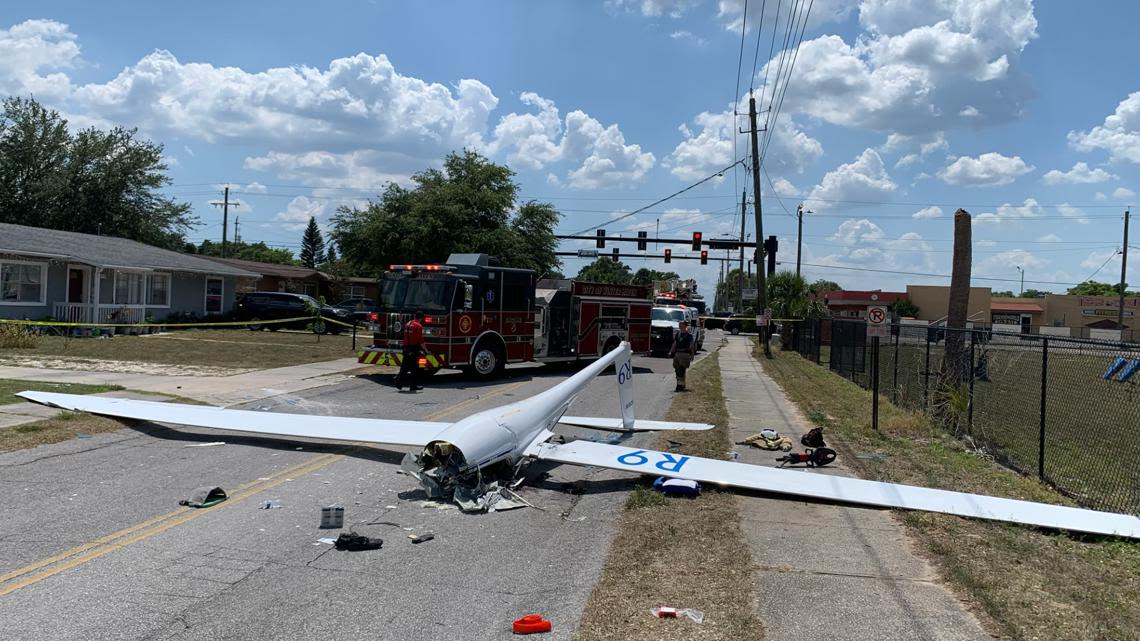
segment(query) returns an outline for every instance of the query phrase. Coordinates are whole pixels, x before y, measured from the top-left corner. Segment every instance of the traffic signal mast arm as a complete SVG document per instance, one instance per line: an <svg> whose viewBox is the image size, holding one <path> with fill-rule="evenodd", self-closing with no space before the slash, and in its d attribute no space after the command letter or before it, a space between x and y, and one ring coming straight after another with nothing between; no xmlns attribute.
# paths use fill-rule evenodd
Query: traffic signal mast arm
<svg viewBox="0 0 1140 641"><path fill-rule="evenodd" d="M607 236L603 234L599 235L554 235L559 240L593 240L599 243L610 242L654 243L683 245L698 242L694 239L688 238L667 238ZM741 247L748 248L756 248L758 243L751 241L742 242L732 239L706 239L700 238L701 245L713 250L736 249ZM597 248L604 248L604 244L600 244Z"/></svg>

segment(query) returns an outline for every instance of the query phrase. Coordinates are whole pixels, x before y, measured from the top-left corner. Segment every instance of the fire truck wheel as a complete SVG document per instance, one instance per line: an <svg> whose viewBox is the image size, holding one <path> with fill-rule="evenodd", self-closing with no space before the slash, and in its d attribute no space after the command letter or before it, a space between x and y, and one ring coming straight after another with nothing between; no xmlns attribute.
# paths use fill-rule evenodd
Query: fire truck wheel
<svg viewBox="0 0 1140 641"><path fill-rule="evenodd" d="M483 340L476 347L472 359L472 371L478 378L490 378L499 374L503 368L505 359L502 354L501 347L491 340Z"/></svg>

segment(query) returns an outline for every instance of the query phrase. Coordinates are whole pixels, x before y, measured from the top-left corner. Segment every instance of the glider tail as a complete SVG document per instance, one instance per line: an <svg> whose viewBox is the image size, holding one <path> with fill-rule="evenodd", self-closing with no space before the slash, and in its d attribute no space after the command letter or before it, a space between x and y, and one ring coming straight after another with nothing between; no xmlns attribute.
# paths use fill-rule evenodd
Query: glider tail
<svg viewBox="0 0 1140 641"><path fill-rule="evenodd" d="M633 379L633 371L631 359L631 345L627 342L623 342L619 348L619 352L614 364L620 400L623 429L633 431L635 422Z"/></svg>

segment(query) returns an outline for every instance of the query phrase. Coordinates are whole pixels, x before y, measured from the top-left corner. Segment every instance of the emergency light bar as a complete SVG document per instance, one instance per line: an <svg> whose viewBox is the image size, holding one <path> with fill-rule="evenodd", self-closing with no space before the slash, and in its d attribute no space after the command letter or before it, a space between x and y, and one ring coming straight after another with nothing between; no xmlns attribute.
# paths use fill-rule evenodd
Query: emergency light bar
<svg viewBox="0 0 1140 641"><path fill-rule="evenodd" d="M454 266L436 264L416 265L407 264L405 265L389 265L389 271L445 271L449 272L454 270Z"/></svg>

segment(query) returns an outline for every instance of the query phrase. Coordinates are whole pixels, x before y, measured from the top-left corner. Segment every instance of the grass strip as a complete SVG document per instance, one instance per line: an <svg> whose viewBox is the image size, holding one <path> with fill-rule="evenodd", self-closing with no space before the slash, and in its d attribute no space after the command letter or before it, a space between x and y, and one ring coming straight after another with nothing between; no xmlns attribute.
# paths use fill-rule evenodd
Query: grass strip
<svg viewBox="0 0 1140 641"><path fill-rule="evenodd" d="M324 361L354 356L351 336L346 334L317 336L313 333L256 331L244 329L188 330L155 335L118 335L107 339L40 336L35 347L0 349L0 356L27 357L87 358L164 364L250 368L270 368ZM357 346L362 347L370 342L370 337L361 332L357 338Z"/></svg>
<svg viewBox="0 0 1140 641"><path fill-rule="evenodd" d="M22 398L16 396L16 392L27 391L39 391L76 394L90 394L121 390L122 386L112 385L94 385L32 381L13 379L0 379L0 405L24 402Z"/></svg>
<svg viewBox="0 0 1140 641"><path fill-rule="evenodd" d="M618 521L617 532L599 582L593 589L575 639L582 641L642 639L706 639L759 640L765 638L762 624L753 611L750 550L741 529L735 494L707 487L696 499L664 497L651 488L651 479L645 479L632 492ZM728 416L722 391L718 358L715 353L695 365L688 374L689 392L676 395L665 420L715 423L716 429L703 432L665 432L658 435L657 449L723 460L731 445L727 429ZM706 614L703 625L686 619L655 619L649 612L655 605L694 608Z"/></svg>
<svg viewBox="0 0 1140 641"><path fill-rule="evenodd" d="M0 452L5 452L30 448L38 446L62 442L83 436L88 436L98 433L111 432L123 429L123 424L111 419L77 412L62 412L54 418L23 424L0 430Z"/></svg>
<svg viewBox="0 0 1140 641"><path fill-rule="evenodd" d="M901 519L951 587L983 614L981 621L1001 638L1065 641L1111 640L1116 641L1140 640L1140 543L1100 537L1053 532L1028 527L921 512L899 512ZM968 448L917 413L899 409L880 396L880 433L870 429L871 393L792 352L773 351L773 358L758 358L769 375L814 423L825 426L829 442L835 442L842 455L864 478L1057 504L1073 504L1070 500L1032 478L1021 476ZM1089 443L1088 447L1102 447L1105 443Z"/></svg>

